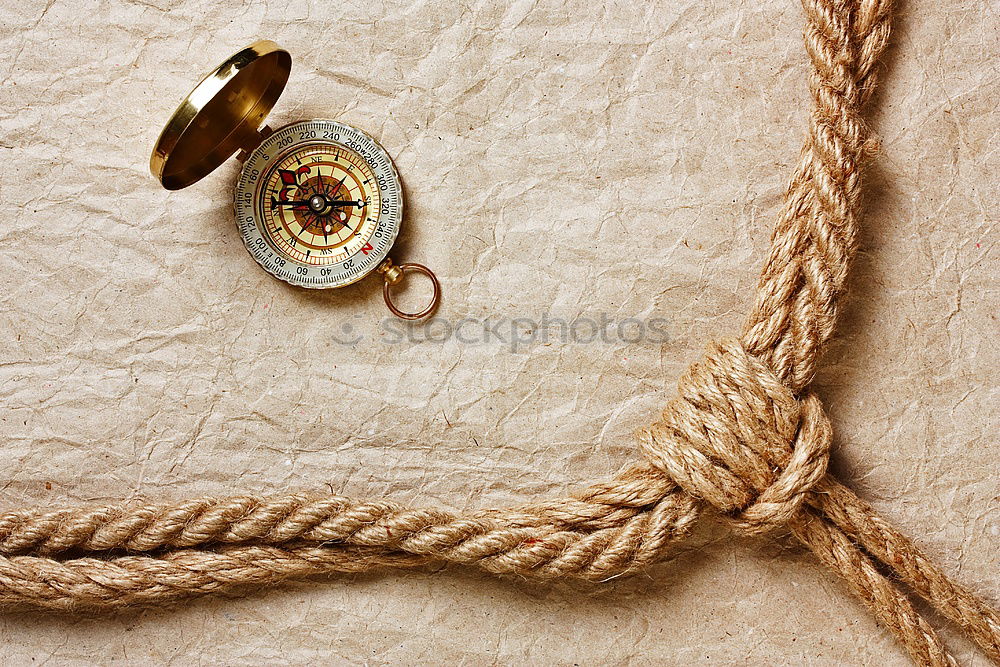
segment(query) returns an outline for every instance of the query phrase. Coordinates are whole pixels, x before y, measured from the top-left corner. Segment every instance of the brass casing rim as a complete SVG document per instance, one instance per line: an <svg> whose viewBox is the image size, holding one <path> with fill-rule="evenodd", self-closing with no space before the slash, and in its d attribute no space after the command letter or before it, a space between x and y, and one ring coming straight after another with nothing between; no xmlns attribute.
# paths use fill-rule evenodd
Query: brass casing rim
<svg viewBox="0 0 1000 667"><path fill-rule="evenodd" d="M175 190L187 187L212 172L240 149L252 149L259 141L258 129L284 89L291 69L291 55L272 40L261 40L239 51L203 78L175 110L159 136L150 158L150 171L166 189Z"/></svg>

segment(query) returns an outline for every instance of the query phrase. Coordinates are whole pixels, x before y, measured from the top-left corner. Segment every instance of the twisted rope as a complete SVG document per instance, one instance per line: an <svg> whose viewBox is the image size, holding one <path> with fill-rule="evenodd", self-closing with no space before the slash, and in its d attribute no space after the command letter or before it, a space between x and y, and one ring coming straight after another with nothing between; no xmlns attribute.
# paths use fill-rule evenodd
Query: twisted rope
<svg viewBox="0 0 1000 667"><path fill-rule="evenodd" d="M0 515L0 607L68 610L160 604L188 597L277 583L291 577L458 563L495 573L602 580L639 570L664 558L709 506L737 530L750 535L785 527L841 578L920 665L955 664L937 634L884 572L890 572L966 632L994 660L1000 663L1000 615L983 600L951 580L896 529L827 473L832 431L818 396L808 391L821 350L832 335L856 242L861 166L876 147L860 116L875 88L877 64L890 36L891 0L802 0L813 107L807 137L786 193L749 316L739 339L714 343L679 381L678 392L658 421L638 434L645 461L571 496L507 509L479 511L466 515L430 509L410 509L387 502L301 494L267 497L202 498L172 504L12 511Z"/></svg>

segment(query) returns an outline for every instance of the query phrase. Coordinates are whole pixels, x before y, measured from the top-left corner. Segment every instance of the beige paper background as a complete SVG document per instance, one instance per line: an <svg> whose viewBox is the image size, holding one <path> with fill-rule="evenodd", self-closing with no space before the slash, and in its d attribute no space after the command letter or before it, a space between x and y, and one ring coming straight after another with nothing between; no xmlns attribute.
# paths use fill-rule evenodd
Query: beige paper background
<svg viewBox="0 0 1000 667"><path fill-rule="evenodd" d="M636 455L631 432L651 419L705 342L739 327L805 125L806 95L801 9L794 3L624 3L278 2L1 0L0 5L0 395L2 508L312 488L459 509L523 502L608 475ZM995 3L903 2L873 123L885 150L868 175L867 206L851 297L817 385L837 428L837 473L962 581L996 601L1000 520L997 316L998 35L1000 20ZM902 652L830 574L787 538L741 539L707 522L671 560L637 577L601 585L499 579L460 569L300 583L248 597L102 617L0 616L0 662L7 664L171 663L264 664L906 664ZM440 318L665 318L668 343L538 342L513 352L504 343L391 342L375 278L328 294L288 288L259 270L242 246L230 212L235 160L189 189L167 194L147 173L148 154L163 122L200 74L259 36L273 38L293 52L293 73L270 124L332 116L371 131L394 157L407 189L405 225L394 256L434 266L445 288ZM986 660L945 625L957 656L979 666ZM347 328L362 342L341 346Z"/></svg>

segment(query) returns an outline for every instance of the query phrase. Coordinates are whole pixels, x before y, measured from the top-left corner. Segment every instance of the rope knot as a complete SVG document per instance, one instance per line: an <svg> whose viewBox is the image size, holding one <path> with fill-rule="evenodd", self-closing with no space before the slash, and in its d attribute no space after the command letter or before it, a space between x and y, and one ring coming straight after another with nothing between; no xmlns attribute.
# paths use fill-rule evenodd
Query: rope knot
<svg viewBox="0 0 1000 667"><path fill-rule="evenodd" d="M809 490L825 476L833 431L817 397L810 393L801 402L763 362L748 353L738 341L728 340L711 344L704 358L692 366L679 381L678 394L666 407L660 420L638 434L644 455L688 493L712 504L742 531L753 535L786 524L800 508Z"/></svg>

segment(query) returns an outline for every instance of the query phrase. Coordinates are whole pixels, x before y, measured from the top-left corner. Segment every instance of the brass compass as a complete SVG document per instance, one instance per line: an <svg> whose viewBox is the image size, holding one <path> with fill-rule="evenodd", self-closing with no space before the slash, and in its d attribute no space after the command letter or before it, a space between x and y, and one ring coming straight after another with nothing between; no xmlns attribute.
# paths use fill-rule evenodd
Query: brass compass
<svg viewBox="0 0 1000 667"><path fill-rule="evenodd" d="M205 77L178 107L163 130L151 155L150 170L168 191L184 188L203 178L235 154L243 164L235 189L235 219L249 254L272 276L298 287L321 289L343 287L377 271L383 278L383 299L392 313L404 319L420 319L432 314L440 300L440 286L434 272L419 263L394 264L388 254L399 232L403 211L403 196L399 177L387 151L366 132L336 120L304 120L273 130L262 124L286 85L291 67L290 54L271 41L263 40L241 50ZM391 287L401 281L406 271L420 272L430 278L434 291L428 306L417 312L403 312L392 302Z"/></svg>

